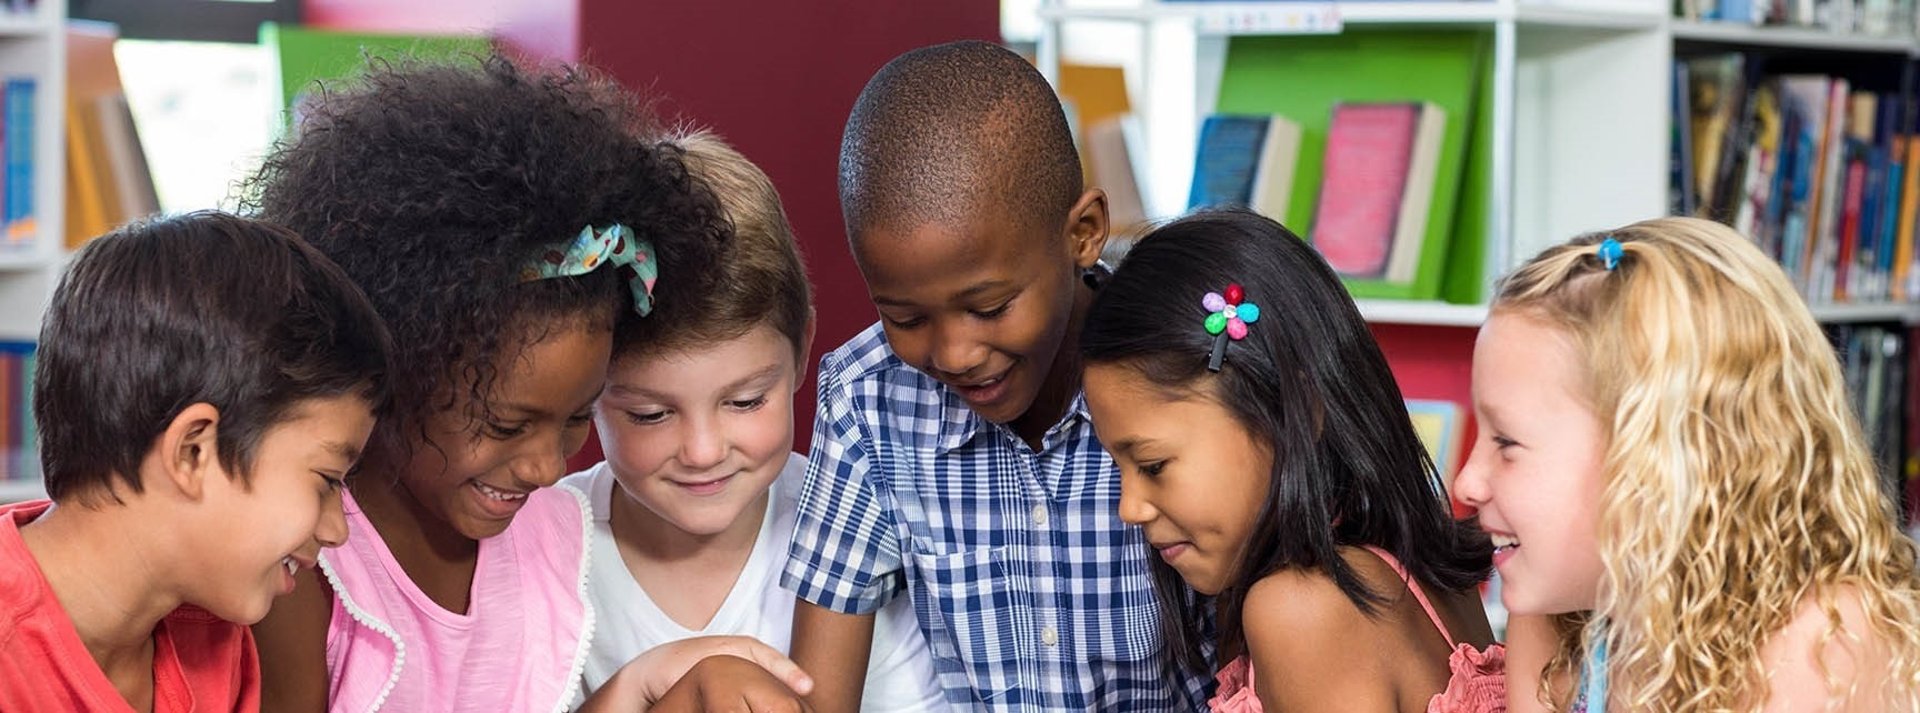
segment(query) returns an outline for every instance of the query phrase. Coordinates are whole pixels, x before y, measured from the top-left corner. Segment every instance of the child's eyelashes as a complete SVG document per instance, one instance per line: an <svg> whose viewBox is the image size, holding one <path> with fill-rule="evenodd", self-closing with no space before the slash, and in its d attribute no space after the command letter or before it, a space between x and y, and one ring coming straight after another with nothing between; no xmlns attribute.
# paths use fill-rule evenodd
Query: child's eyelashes
<svg viewBox="0 0 1920 713"><path fill-rule="evenodd" d="M529 423L524 421L512 424L506 424L490 421L485 421L482 427L486 435L497 440L510 440L524 434L529 427Z"/></svg>
<svg viewBox="0 0 1920 713"><path fill-rule="evenodd" d="M1504 436L1495 435L1490 438L1498 450L1503 452L1509 448L1520 445L1517 442Z"/></svg>
<svg viewBox="0 0 1920 713"><path fill-rule="evenodd" d="M1154 461L1141 463L1137 466L1139 471L1144 475L1151 477L1157 477L1162 473L1166 465L1166 461Z"/></svg>
<svg viewBox="0 0 1920 713"><path fill-rule="evenodd" d="M1010 308L1012 301L1010 300L996 307L985 310L974 310L970 312L975 316L982 319L995 319L1007 313Z"/></svg>
<svg viewBox="0 0 1920 713"><path fill-rule="evenodd" d="M591 410L571 415L565 424L570 428L576 428L585 426L591 422L593 414Z"/></svg>
<svg viewBox="0 0 1920 713"><path fill-rule="evenodd" d="M900 319L882 315L886 322L891 326L898 329L909 330L925 325L926 317L916 317L904 319Z"/></svg>
<svg viewBox="0 0 1920 713"><path fill-rule="evenodd" d="M767 398L764 394L749 399L729 401L726 404L728 407L738 411L749 412L757 410L767 403Z"/></svg>
<svg viewBox="0 0 1920 713"><path fill-rule="evenodd" d="M668 414L666 410L654 411L645 411L623 410L624 417L631 423L635 425L653 425L664 421Z"/></svg>
<svg viewBox="0 0 1920 713"><path fill-rule="evenodd" d="M346 487L347 483L344 477L332 474L322 471L314 471L316 475L320 476L329 491L338 491L342 490Z"/></svg>

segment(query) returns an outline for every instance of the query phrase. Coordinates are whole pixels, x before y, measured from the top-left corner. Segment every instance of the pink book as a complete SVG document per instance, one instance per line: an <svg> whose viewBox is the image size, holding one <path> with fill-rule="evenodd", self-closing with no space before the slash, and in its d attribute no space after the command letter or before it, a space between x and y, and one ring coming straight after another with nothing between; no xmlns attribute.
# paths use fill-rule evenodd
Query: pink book
<svg viewBox="0 0 1920 713"><path fill-rule="evenodd" d="M1323 160L1323 178L1310 239L1336 272L1346 276L1410 282L1425 232L1445 114L1436 106L1417 103L1341 104L1334 109Z"/></svg>

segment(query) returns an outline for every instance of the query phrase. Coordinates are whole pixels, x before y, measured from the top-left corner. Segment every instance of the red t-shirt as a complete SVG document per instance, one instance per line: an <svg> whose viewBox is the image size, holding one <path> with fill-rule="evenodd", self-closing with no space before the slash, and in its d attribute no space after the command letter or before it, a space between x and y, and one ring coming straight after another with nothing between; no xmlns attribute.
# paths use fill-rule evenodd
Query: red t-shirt
<svg viewBox="0 0 1920 713"><path fill-rule="evenodd" d="M52 505L45 500L0 506L0 662L0 711L132 711L92 657L19 534L19 528L40 516ZM260 710L260 669L251 629L220 619L197 607L183 606L164 618L154 629L154 713Z"/></svg>

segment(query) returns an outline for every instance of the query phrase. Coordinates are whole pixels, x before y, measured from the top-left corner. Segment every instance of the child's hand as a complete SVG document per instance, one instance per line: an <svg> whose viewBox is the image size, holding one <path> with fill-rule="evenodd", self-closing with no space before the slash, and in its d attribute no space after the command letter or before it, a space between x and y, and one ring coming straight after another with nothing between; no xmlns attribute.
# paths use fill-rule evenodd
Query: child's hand
<svg viewBox="0 0 1920 713"><path fill-rule="evenodd" d="M649 713L811 713L811 709L796 691L760 664L730 655L715 655L702 659L649 709ZM808 683L796 667L791 671Z"/></svg>
<svg viewBox="0 0 1920 713"><path fill-rule="evenodd" d="M802 711L799 697L811 691L814 681L786 656L754 638L742 636L709 636L687 639L655 647L628 662L606 685L592 694L581 711L615 710L619 711L654 710L656 705L672 704L658 710L699 711L712 704L718 710L769 711Z"/></svg>

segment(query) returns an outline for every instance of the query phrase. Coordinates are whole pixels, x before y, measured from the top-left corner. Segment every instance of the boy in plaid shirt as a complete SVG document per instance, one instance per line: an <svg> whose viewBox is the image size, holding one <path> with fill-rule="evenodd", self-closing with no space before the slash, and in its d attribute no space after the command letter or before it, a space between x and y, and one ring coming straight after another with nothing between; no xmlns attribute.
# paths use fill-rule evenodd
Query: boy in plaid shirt
<svg viewBox="0 0 1920 713"><path fill-rule="evenodd" d="M1022 58L992 44L968 42L919 49L894 59L870 81L855 106L843 139L839 182L851 247L882 320L821 360L819 406L807 479L783 585L797 593L792 655L817 681L810 701L823 713L857 708L876 609L898 594L910 595L949 703L959 708L1000 711L1188 711L1204 709L1206 673L1175 670L1161 655L1159 620L1141 532L1119 521L1119 474L1097 440L1085 409L1074 342L1100 273L1098 258L1109 232L1106 199L1099 189L1086 189L1064 113L1047 82Z"/></svg>

